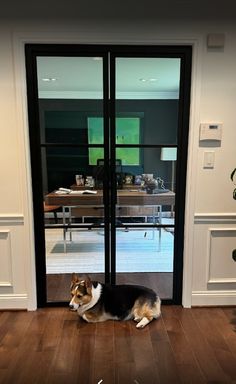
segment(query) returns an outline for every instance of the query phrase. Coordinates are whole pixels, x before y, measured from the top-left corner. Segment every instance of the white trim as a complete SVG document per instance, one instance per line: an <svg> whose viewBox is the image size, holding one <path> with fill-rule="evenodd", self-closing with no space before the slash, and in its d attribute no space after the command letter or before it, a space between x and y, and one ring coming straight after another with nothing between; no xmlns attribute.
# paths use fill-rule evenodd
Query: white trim
<svg viewBox="0 0 236 384"><path fill-rule="evenodd" d="M226 278L228 277L222 278L212 278L210 277L211 273L210 268L211 270L211 253L212 237L212 233L215 232L232 232L230 231L236 232L236 228L230 228L224 227L218 228L220 227L216 228L208 228L207 241L207 276L206 280L208 284L213 284L217 283L223 284L228 283L226 284L232 283L236 283L236 278Z"/></svg>
<svg viewBox="0 0 236 384"><path fill-rule="evenodd" d="M0 281L0 287L13 287L13 282L12 263L12 255L11 238L11 234L10 230L5 230L0 229L0 233L6 234L6 238L5 240L7 243L8 253L5 263L7 263L8 268L6 269L9 270L4 272L8 272L8 281L4 280L5 281Z"/></svg>
<svg viewBox="0 0 236 384"><path fill-rule="evenodd" d="M236 278L212 278L208 280L208 283L215 284L215 283L220 284L225 284L236 283Z"/></svg>
<svg viewBox="0 0 236 384"><path fill-rule="evenodd" d="M24 215L22 214L0 214L0 225L11 225L24 224Z"/></svg>
<svg viewBox="0 0 236 384"><path fill-rule="evenodd" d="M4 310L9 309L27 309L28 307L28 298L27 294L0 294L0 308Z"/></svg>
<svg viewBox="0 0 236 384"><path fill-rule="evenodd" d="M195 224L214 223L222 224L225 223L229 223L236 224L236 213L195 213L194 216L194 222Z"/></svg>
<svg viewBox="0 0 236 384"><path fill-rule="evenodd" d="M24 44L28 41L21 38L19 34L13 34L12 41L13 50L14 70L16 87L15 91L16 95L16 109L18 129L17 128L19 145L23 148L23 153L25 154L25 158L20 167L20 171L22 175L22 180L26 180L26 186L21 184L22 194L25 198L23 202L25 215L24 223L27 229L26 234L26 249L28 257L25 266L25 276L27 276L26 282L28 295L27 294L28 302L26 308L29 310L33 310L37 308L36 289L36 272L35 257L34 234L33 207L33 203L31 179L31 172L30 149L29 139L27 99L26 72L25 63Z"/></svg>
<svg viewBox="0 0 236 384"><path fill-rule="evenodd" d="M236 290L215 290L213 291L193 291L192 294L192 306L225 306L230 305L235 306L236 304Z"/></svg>
<svg viewBox="0 0 236 384"><path fill-rule="evenodd" d="M203 39L199 37L192 40L193 51L192 66L191 91L189 126L188 158L187 165L186 188L185 213L184 243L183 266L183 286L182 303L185 308L190 308L192 303L192 290L193 268L193 263L194 231L194 217L195 195L197 179L195 176L197 172L198 140L198 129L200 118L201 83L201 56L200 54L203 49Z"/></svg>

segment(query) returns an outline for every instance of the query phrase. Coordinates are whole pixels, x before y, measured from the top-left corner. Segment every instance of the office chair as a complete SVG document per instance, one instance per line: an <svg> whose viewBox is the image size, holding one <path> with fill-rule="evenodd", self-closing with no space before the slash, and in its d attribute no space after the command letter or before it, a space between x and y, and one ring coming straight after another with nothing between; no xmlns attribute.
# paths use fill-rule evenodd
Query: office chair
<svg viewBox="0 0 236 384"><path fill-rule="evenodd" d="M58 224L58 219L57 212L61 206L57 205L47 205L44 201L43 205L44 203L44 213L52 212L54 216L55 225L56 224Z"/></svg>

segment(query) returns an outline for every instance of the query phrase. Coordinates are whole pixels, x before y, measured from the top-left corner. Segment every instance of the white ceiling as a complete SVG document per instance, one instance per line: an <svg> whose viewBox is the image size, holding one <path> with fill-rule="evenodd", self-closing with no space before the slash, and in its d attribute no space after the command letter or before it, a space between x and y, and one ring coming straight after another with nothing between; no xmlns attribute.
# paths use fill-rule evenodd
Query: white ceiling
<svg viewBox="0 0 236 384"><path fill-rule="evenodd" d="M38 57L37 62L39 98L102 98L103 81L102 68L103 63L101 58L95 57ZM155 98L178 98L179 90L180 66L180 59L172 58L116 58L116 98ZM42 79L56 79L49 81L45 81Z"/></svg>

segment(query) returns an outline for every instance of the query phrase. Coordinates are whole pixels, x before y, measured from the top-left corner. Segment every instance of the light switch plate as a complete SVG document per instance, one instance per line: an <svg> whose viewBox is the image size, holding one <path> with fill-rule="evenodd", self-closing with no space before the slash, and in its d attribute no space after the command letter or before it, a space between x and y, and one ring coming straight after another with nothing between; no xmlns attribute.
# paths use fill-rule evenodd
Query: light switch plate
<svg viewBox="0 0 236 384"><path fill-rule="evenodd" d="M215 152L213 151L205 151L204 154L204 158L203 167L206 168L214 168L215 160Z"/></svg>

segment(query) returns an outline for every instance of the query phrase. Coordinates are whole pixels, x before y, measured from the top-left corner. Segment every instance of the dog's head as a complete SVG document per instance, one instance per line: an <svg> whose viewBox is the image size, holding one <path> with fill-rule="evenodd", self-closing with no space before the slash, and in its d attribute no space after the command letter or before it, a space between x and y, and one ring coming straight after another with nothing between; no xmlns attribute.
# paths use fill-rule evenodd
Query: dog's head
<svg viewBox="0 0 236 384"><path fill-rule="evenodd" d="M80 278L75 274L73 274L72 277L70 290L71 294L71 300L69 304L70 309L73 310L77 310L79 307L89 303L91 301L92 297L92 282L88 276L87 276L83 279L84 278Z"/></svg>

